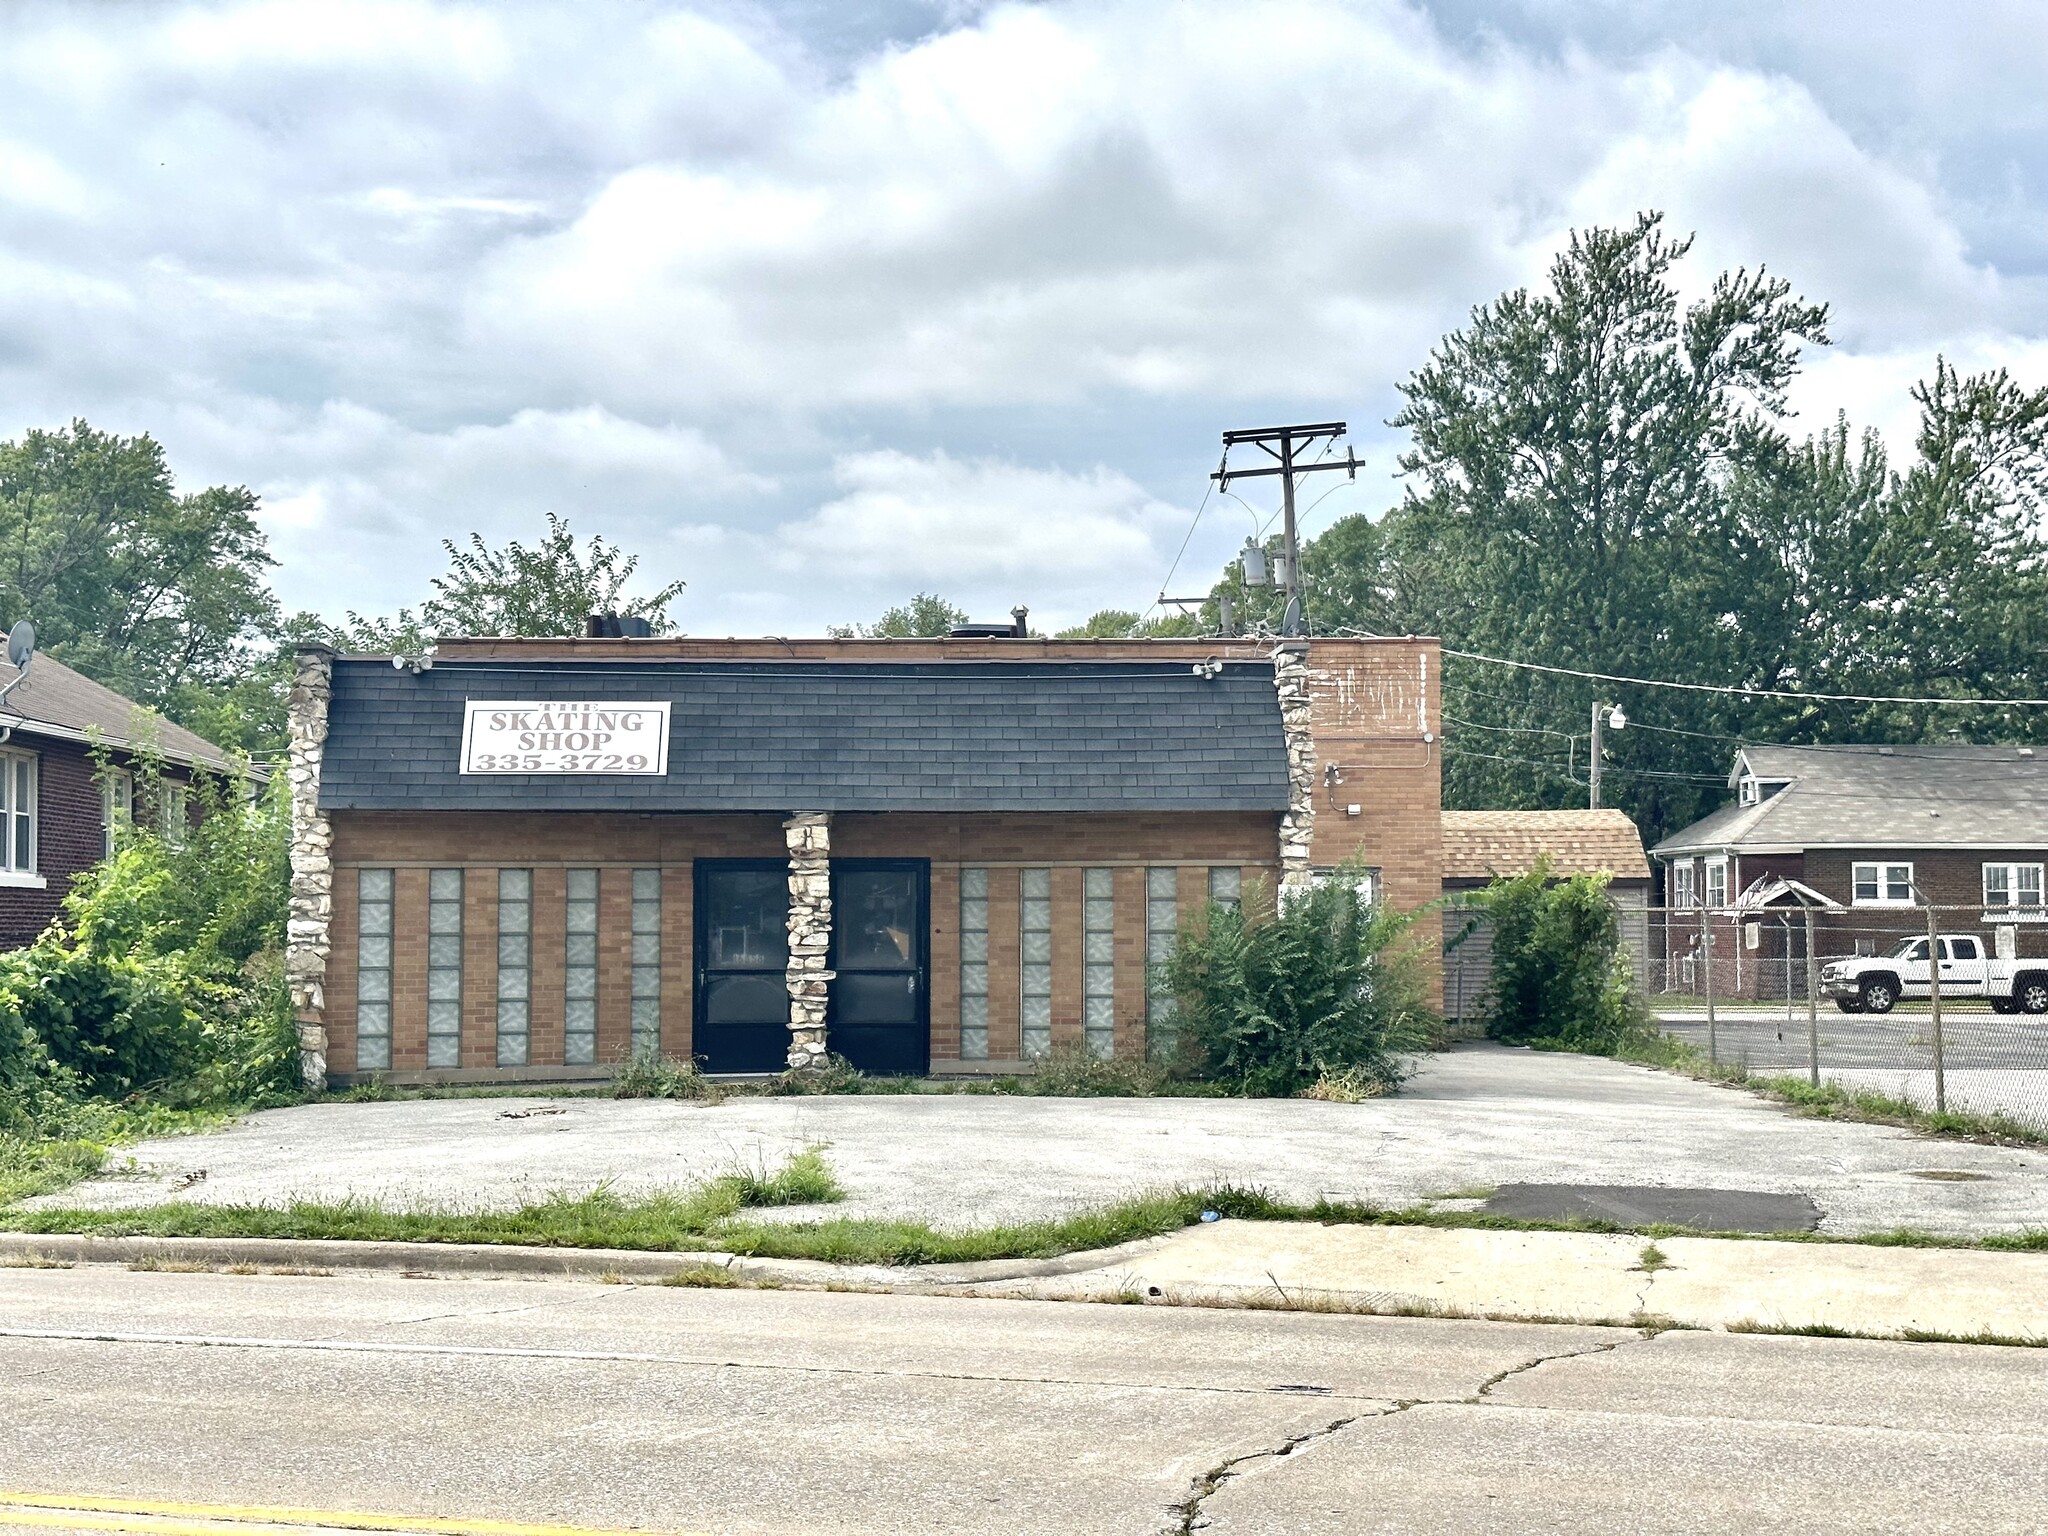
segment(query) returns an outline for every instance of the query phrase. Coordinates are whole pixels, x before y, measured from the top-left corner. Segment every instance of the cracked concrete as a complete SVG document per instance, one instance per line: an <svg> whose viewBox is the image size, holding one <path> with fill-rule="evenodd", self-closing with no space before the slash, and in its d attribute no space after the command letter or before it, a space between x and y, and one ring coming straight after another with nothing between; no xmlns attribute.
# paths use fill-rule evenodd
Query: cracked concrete
<svg viewBox="0 0 2048 1536"><path fill-rule="evenodd" d="M1353 1427L1396 1416L1426 1405L1452 1403L1468 1405L1486 1402L1490 1393L1504 1382L1548 1364L1617 1350L1630 1341L1626 1337L1577 1349L1541 1354L1507 1367L1484 1379L1471 1394L1454 1398L1416 1398L1401 1400L1381 1410L1350 1415L1317 1429L1294 1435L1276 1446L1258 1448L1227 1459L1197 1478L1186 1499L1172 1511L1174 1517L1164 1536L1187 1536L1208 1526L1202 1508L1227 1484L1246 1475L1246 1469L1278 1462Z"/></svg>
<svg viewBox="0 0 2048 1536"><path fill-rule="evenodd" d="M504 1206L605 1184L623 1196L692 1183L739 1166L771 1166L803 1145L821 1142L849 1200L833 1207L792 1209L785 1220L834 1216L918 1219L953 1229L1056 1217L1155 1187L1228 1182L1261 1186L1290 1199L1335 1198L1396 1207L1515 1182L1713 1187L1808 1195L1823 1211L1822 1230L1844 1234L1905 1226L1964 1236L2048 1224L2048 1152L1931 1140L1892 1128L1809 1120L1746 1093L1592 1058L1473 1045L1428 1058L1399 1096L1352 1105L1300 1101L1031 1099L971 1096L736 1100L717 1106L642 1101L489 1099L314 1105L264 1112L215 1135L148 1142L133 1149L139 1173L96 1180L40 1203L117 1207L162 1202L196 1169L208 1175L174 1198L224 1204L360 1198L394 1205ZM1946 1183L1913 1176L1933 1168L1983 1175ZM565 1110L549 1117L508 1118L541 1105Z"/></svg>

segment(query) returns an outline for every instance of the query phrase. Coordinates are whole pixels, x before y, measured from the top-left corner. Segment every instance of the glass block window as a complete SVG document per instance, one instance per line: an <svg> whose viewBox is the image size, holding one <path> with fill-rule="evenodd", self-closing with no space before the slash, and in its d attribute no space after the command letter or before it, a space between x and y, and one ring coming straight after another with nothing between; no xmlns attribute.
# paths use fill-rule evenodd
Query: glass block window
<svg viewBox="0 0 2048 1536"><path fill-rule="evenodd" d="M661 1047L661 870L650 868L632 871L631 1051L634 1056L659 1055Z"/></svg>
<svg viewBox="0 0 2048 1536"><path fill-rule="evenodd" d="M1091 1054L1107 1060L1114 1052L1114 870L1106 868L1094 868L1084 871L1083 968L1083 1027L1085 1044Z"/></svg>
<svg viewBox="0 0 2048 1536"><path fill-rule="evenodd" d="M598 892L599 871L595 869L566 870L565 947L564 1064L589 1065L596 1061Z"/></svg>
<svg viewBox="0 0 2048 1536"><path fill-rule="evenodd" d="M358 873L357 1033L356 1062L357 1070L385 1070L391 1066L391 973L393 921L393 873L391 869L361 869Z"/></svg>
<svg viewBox="0 0 2048 1536"><path fill-rule="evenodd" d="M1211 867L1208 872L1209 900L1213 903L1235 909L1241 905L1241 868L1237 866Z"/></svg>
<svg viewBox="0 0 2048 1536"><path fill-rule="evenodd" d="M988 870L984 868L963 868L960 873L960 1054L963 1059L983 1060L988 1057Z"/></svg>
<svg viewBox="0 0 2048 1536"><path fill-rule="evenodd" d="M528 869L507 869L498 871L498 921L496 1057L499 1066L524 1066L529 1062L532 919L532 871Z"/></svg>
<svg viewBox="0 0 2048 1536"><path fill-rule="evenodd" d="M1051 960L1052 921L1051 870L1040 868L1020 871L1020 994L1021 1054L1026 1058L1048 1055L1051 1048L1052 967Z"/></svg>
<svg viewBox="0 0 2048 1536"><path fill-rule="evenodd" d="M458 1067L460 1063L462 1016L464 872L460 869L434 869L429 872L427 1000L427 1054L429 1067Z"/></svg>
<svg viewBox="0 0 2048 1536"><path fill-rule="evenodd" d="M1146 869L1146 915L1147 1019L1148 1041L1166 1043L1171 1020L1171 999L1165 989L1160 972L1172 954L1178 930L1178 870L1174 867L1155 867Z"/></svg>

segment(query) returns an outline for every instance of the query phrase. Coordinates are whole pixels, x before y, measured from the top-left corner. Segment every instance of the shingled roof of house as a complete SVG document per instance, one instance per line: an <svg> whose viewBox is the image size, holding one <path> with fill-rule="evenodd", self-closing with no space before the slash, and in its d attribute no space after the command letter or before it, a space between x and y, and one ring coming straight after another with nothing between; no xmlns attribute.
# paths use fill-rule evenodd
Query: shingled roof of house
<svg viewBox="0 0 2048 1536"><path fill-rule="evenodd" d="M1445 811L1442 818L1443 880L1483 880L1527 874L1545 854L1559 877L1602 872L1622 880L1647 880L1651 875L1637 827L1618 809L1526 811Z"/></svg>
<svg viewBox="0 0 2048 1536"><path fill-rule="evenodd" d="M39 652L31 659L27 678L0 703L0 725L12 724L17 733L99 744L124 751L152 753L172 761L223 771L232 767L224 750L193 732L68 667L46 653ZM19 674L13 666L0 659L0 686L13 681Z"/></svg>
<svg viewBox="0 0 2048 1536"><path fill-rule="evenodd" d="M793 661L502 662L450 659L417 674L395 670L387 659L336 660L320 802L329 809L705 811L1283 811L1289 802L1288 766L1271 663L1225 662L1212 679L1177 661L888 663ZM470 700L670 701L670 750L664 775L463 774L464 703Z"/></svg>
<svg viewBox="0 0 2048 1536"><path fill-rule="evenodd" d="M1920 744L1891 746L1858 744L1819 746L1747 746L1741 749L1729 785L1737 789L1745 773L1774 790L1752 804L1731 803L1665 838L1654 850L1660 857L1726 850L1943 847L2048 848L2048 753L2023 745Z"/></svg>

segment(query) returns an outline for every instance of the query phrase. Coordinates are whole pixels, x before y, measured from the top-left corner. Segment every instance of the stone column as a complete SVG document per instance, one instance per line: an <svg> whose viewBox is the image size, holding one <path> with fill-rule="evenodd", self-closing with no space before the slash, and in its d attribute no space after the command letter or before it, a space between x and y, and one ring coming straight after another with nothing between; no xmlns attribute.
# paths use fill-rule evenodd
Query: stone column
<svg viewBox="0 0 2048 1536"><path fill-rule="evenodd" d="M835 974L827 969L832 931L832 907L829 862L831 813L795 813L783 823L789 859L788 957L785 980L790 999L788 1069L793 1072L812 1072L822 1067L826 1057L826 1018L829 986Z"/></svg>
<svg viewBox="0 0 2048 1536"><path fill-rule="evenodd" d="M1313 827L1315 812L1316 749L1311 722L1306 642L1296 642L1278 644L1271 655L1281 713L1289 780L1289 805L1281 820L1279 836L1280 895L1284 899L1296 893L1305 893L1311 884Z"/></svg>
<svg viewBox="0 0 2048 1536"><path fill-rule="evenodd" d="M324 1090L327 1073L324 986L332 903L332 825L319 807L321 768L327 734L334 651L322 646L307 646L297 651L294 683L289 695L287 776L291 794L289 828L291 873L286 946L286 974L290 1001L299 1037L302 1079L309 1092Z"/></svg>

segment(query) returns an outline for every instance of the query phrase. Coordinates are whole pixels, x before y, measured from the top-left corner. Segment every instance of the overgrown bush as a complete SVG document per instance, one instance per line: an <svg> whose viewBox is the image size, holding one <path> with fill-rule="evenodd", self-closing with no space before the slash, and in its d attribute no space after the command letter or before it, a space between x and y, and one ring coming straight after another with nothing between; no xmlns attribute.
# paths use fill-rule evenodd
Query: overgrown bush
<svg viewBox="0 0 2048 1536"><path fill-rule="evenodd" d="M1524 876L1493 881L1478 900L1492 928L1492 969L1485 1002L1488 1035L1501 1041L1612 1055L1649 1034L1647 1015L1636 993L1605 876L1585 875L1555 880L1547 859Z"/></svg>
<svg viewBox="0 0 2048 1536"><path fill-rule="evenodd" d="M1019 1080L1023 1092L1048 1096L1077 1097L1141 1097L1157 1095L1166 1085L1169 1073L1163 1064L1140 1057L1101 1057L1081 1044L1055 1044L1030 1078Z"/></svg>
<svg viewBox="0 0 2048 1536"><path fill-rule="evenodd" d="M52 1101L122 1099L144 1091L169 1104L243 1103L297 1092L297 1054L281 968L288 878L285 789L281 775L262 798L245 803L232 781L201 777L189 791L202 819L175 839L144 825L119 829L114 855L77 879L52 927L26 949L0 955L0 1120L46 1122ZM137 772L139 803L152 802L161 772L144 763Z"/></svg>
<svg viewBox="0 0 2048 1536"><path fill-rule="evenodd" d="M1411 931L1415 919L1364 898L1362 872L1350 870L1269 911L1256 892L1243 908L1215 904L1182 928L1162 975L1175 1007L1175 1066L1246 1096L1292 1096L1337 1076L1359 1089L1366 1082L1390 1089L1401 1076L1400 1056L1424 1045L1431 1023Z"/></svg>
<svg viewBox="0 0 2048 1536"><path fill-rule="evenodd" d="M612 1097L619 1099L655 1098L716 1103L726 1097L722 1087L700 1071L694 1061L680 1059L645 1050L617 1069L610 1082Z"/></svg>

